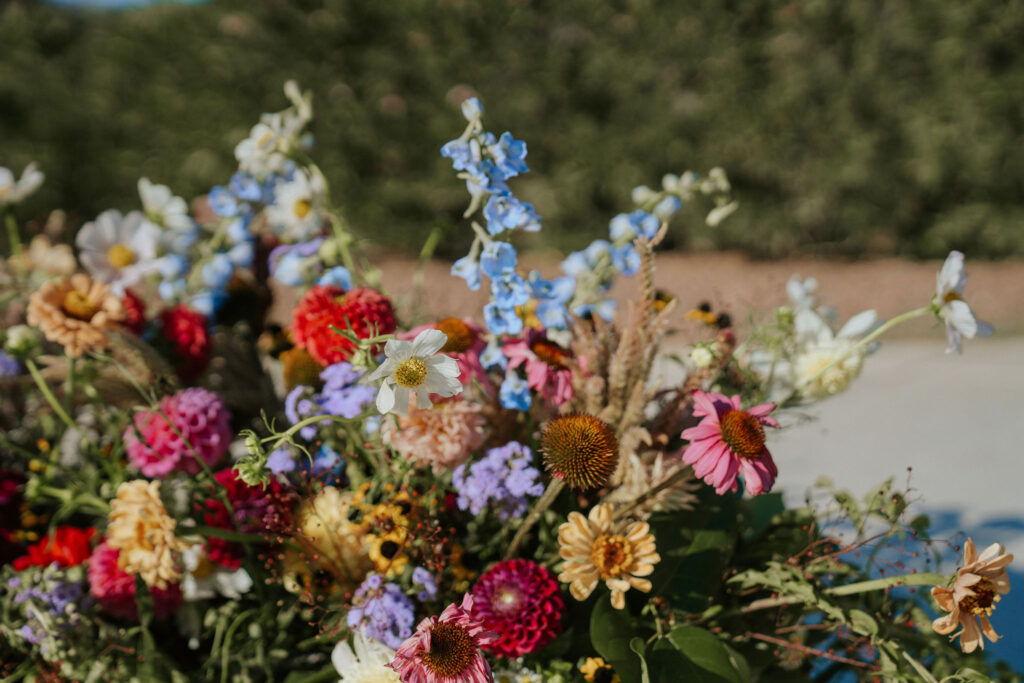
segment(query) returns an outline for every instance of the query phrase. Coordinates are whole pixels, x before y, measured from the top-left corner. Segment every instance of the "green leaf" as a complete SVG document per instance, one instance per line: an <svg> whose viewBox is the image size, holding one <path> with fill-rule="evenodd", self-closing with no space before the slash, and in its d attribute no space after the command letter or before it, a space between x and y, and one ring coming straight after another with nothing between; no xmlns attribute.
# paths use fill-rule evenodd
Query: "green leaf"
<svg viewBox="0 0 1024 683"><path fill-rule="evenodd" d="M877 621L871 616L862 610L853 609L849 611L849 622L852 629L857 633L867 636L873 636L877 634L879 629Z"/></svg>
<svg viewBox="0 0 1024 683"><path fill-rule="evenodd" d="M630 649L639 656L640 660L641 674L641 683L651 683L650 675L646 661L644 656L646 648L645 641L641 638L637 637L630 640Z"/></svg>
<svg viewBox="0 0 1024 683"><path fill-rule="evenodd" d="M732 683L745 683L749 681L750 673L745 661L742 657L710 632L694 626L678 626L669 633L668 639L675 647L699 671L691 673L685 680L692 681L728 681Z"/></svg>
<svg viewBox="0 0 1024 683"><path fill-rule="evenodd" d="M611 606L609 596L603 592L597 596L596 603L591 614L590 627L590 636L593 647L615 670L623 683L639 683L641 679L641 668L635 652L630 646L631 641L638 636L632 619L626 610L617 610Z"/></svg>

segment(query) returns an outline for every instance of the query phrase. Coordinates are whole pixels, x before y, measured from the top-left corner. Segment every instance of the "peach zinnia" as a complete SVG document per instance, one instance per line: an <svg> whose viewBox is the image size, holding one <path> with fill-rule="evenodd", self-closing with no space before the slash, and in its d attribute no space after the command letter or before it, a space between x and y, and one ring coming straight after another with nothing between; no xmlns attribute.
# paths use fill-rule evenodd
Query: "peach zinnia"
<svg viewBox="0 0 1024 683"><path fill-rule="evenodd" d="M1006 568L1013 561L1013 555L1005 552L1004 546L997 543L991 545L978 555L972 539L967 539L964 551L964 565L958 572L952 588L937 586L931 589L932 596L943 610L950 613L933 621L933 630L940 634L948 634L961 625L963 630L950 636L951 640L959 636L963 653L971 653L979 646L984 649L983 633L993 643L999 638L988 619L1002 595L1010 591L1010 583Z"/></svg>
<svg viewBox="0 0 1024 683"><path fill-rule="evenodd" d="M650 592L652 584L646 577L653 573L654 567L660 560L649 525L645 522L615 523L610 503L593 506L587 518L577 512L571 512L566 523L561 525L558 532L559 554L565 562L558 580L569 584L570 592L575 599L582 601L588 598L602 579L611 592L611 605L618 610L625 607L625 594L631 587L643 592Z"/></svg>
<svg viewBox="0 0 1024 683"><path fill-rule="evenodd" d="M681 437L691 442L684 452L683 461L694 467L694 474L715 488L717 495L738 489L737 477L742 471L747 491L755 496L771 490L778 472L771 455L765 445L764 426L779 428L778 421L768 416L776 407L774 403L761 404L746 410L741 409L739 396L728 397L718 393L698 391L694 393L694 416L704 418L698 425L683 431Z"/></svg>
<svg viewBox="0 0 1024 683"><path fill-rule="evenodd" d="M78 357L86 352L105 348L107 344L107 329L119 323L125 316L124 308L119 298L111 294L109 286L80 273L47 282L30 297L27 315L28 324L38 328L48 340L61 344L69 356Z"/></svg>

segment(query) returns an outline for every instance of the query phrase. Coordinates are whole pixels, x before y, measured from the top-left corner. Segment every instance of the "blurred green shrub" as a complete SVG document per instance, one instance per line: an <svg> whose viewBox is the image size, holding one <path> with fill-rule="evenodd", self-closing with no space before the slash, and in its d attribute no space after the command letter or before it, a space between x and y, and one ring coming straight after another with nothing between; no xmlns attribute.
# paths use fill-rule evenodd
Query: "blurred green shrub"
<svg viewBox="0 0 1024 683"><path fill-rule="evenodd" d="M609 217L628 208L632 186L658 183L662 173L725 166L743 209L715 230L689 219L673 231L676 247L739 248L764 258L799 252L835 256L893 253L934 258L955 247L990 258L1024 254L1024 1L730 0L683 2L668 0L413 0L385 2L350 0L217 0L202 6L170 5L112 14L75 14L24 0L8 0L0 9L0 164L17 167L36 158L48 175L47 187L24 208L27 213L61 205L81 221L108 207L133 208L136 178L145 175L189 197L227 180L234 167L232 149L260 114L284 106L281 84L290 77L316 92L316 154L352 224L378 241L414 248L435 225L451 230L448 253L458 254L470 237L459 217L467 196L437 149L462 129L457 103L469 93L484 99L489 126L528 140L532 173L517 184L517 193L534 203L545 219L544 246L578 248L606 231Z"/></svg>

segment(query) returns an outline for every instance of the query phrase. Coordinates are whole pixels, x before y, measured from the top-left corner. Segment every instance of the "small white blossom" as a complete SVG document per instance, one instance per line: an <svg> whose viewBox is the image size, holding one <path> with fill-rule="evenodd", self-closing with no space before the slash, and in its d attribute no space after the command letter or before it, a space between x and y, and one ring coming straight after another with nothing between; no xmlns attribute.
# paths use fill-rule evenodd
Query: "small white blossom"
<svg viewBox="0 0 1024 683"><path fill-rule="evenodd" d="M376 404L380 414L395 413L401 415L408 414L410 392L415 391L417 409L430 409L431 403L428 394L433 393L447 398L461 392L463 387L458 378L460 371L454 358L438 353L447 341L447 336L439 330L429 329L419 333L413 342L394 339L388 341L384 349L386 360L368 377L367 381L383 380L377 398Z"/></svg>
<svg viewBox="0 0 1024 683"><path fill-rule="evenodd" d="M958 251L951 251L937 276L937 286L934 300L938 306L937 313L946 326L948 345L947 352L962 353L962 338L989 337L994 331L992 326L977 319L969 305L962 298L963 291L967 283L967 276L964 265L964 255Z"/></svg>
<svg viewBox="0 0 1024 683"><path fill-rule="evenodd" d="M202 544L196 544L185 550L182 555L186 569L181 586L185 602L192 602L221 596L233 600L238 600L252 588L253 581L245 569L230 570L213 562L207 557Z"/></svg>
<svg viewBox="0 0 1024 683"><path fill-rule="evenodd" d="M155 272L159 268L158 252L161 230L147 219L141 212L134 211L124 216L117 210L109 210L100 214L95 221L86 223L76 236L76 245L79 250L79 259L88 272L96 279L109 284L117 295L123 294L125 288L135 284L148 274Z"/></svg>
<svg viewBox="0 0 1024 683"><path fill-rule="evenodd" d="M143 208L149 220L169 230L184 233L191 233L193 229L193 224L189 214L189 208L187 202L182 198L174 195L168 186L153 183L146 178L141 178L138 182L138 190Z"/></svg>
<svg viewBox="0 0 1024 683"><path fill-rule="evenodd" d="M714 360L714 354L712 350L705 345L698 345L690 352L690 359L696 368L705 368L710 367Z"/></svg>
<svg viewBox="0 0 1024 683"><path fill-rule="evenodd" d="M302 169L297 169L291 180L277 184L274 193L274 203L266 208L267 218L274 231L289 242L304 241L314 234L322 225L324 218L322 209L325 189L323 179L319 174L309 173Z"/></svg>
<svg viewBox="0 0 1024 683"><path fill-rule="evenodd" d="M30 163L23 171L21 177L16 182L13 172L5 167L0 167L0 206L19 203L39 188L43 183L45 176L37 167L36 163Z"/></svg>
<svg viewBox="0 0 1024 683"><path fill-rule="evenodd" d="M345 641L339 641L332 652L332 662L341 678L341 683L398 683L400 680L398 672L387 666L395 657L395 651L377 640L367 637L362 630L356 630L353 634L351 645Z"/></svg>

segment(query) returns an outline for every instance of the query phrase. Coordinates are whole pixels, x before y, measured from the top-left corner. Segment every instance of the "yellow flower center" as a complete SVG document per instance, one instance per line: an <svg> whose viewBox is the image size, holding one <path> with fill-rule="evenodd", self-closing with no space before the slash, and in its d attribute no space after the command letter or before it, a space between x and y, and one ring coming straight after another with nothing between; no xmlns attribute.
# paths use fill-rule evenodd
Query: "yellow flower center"
<svg viewBox="0 0 1024 683"><path fill-rule="evenodd" d="M126 267L132 264L136 261L136 257L133 251L126 245L122 243L117 243L110 247L107 254L108 261L112 267L119 269Z"/></svg>
<svg viewBox="0 0 1024 683"><path fill-rule="evenodd" d="M71 290L65 295L62 306L65 313L70 317L84 321L90 321L100 308L94 303L83 293L77 290Z"/></svg>
<svg viewBox="0 0 1024 683"><path fill-rule="evenodd" d="M457 625L449 623L439 623L431 628L430 637L430 650L419 655L424 666L438 676L454 678L462 675L467 672L476 654L476 647L473 640L465 629Z"/></svg>
<svg viewBox="0 0 1024 683"><path fill-rule="evenodd" d="M395 370L394 375L395 380L398 385L405 388L410 389L416 388L423 384L426 379L428 373L426 364L420 358L410 358L404 362Z"/></svg>
<svg viewBox="0 0 1024 683"><path fill-rule="evenodd" d="M305 218L308 215L312 208L310 201L306 199L300 199L295 202L293 206L293 211L296 216L301 219Z"/></svg>
<svg viewBox="0 0 1024 683"><path fill-rule="evenodd" d="M600 534L592 546L590 559L603 580L617 577L628 572L633 560L633 556L630 542L622 535Z"/></svg>
<svg viewBox="0 0 1024 683"><path fill-rule="evenodd" d="M437 323L436 328L446 334L447 338L446 344L440 351L444 353L459 353L467 351L473 344L476 340L476 335L470 327L463 321L457 318L446 318Z"/></svg>
<svg viewBox="0 0 1024 683"><path fill-rule="evenodd" d="M759 458L764 450L765 438L763 428L757 418L744 411L732 409L726 412L720 419L722 439L734 455L747 458Z"/></svg>
<svg viewBox="0 0 1024 683"><path fill-rule="evenodd" d="M983 578L977 583L969 588L976 594L965 596L958 604L961 611L978 616L988 616L993 612L995 605L1001 598L997 591L994 583L987 578Z"/></svg>

